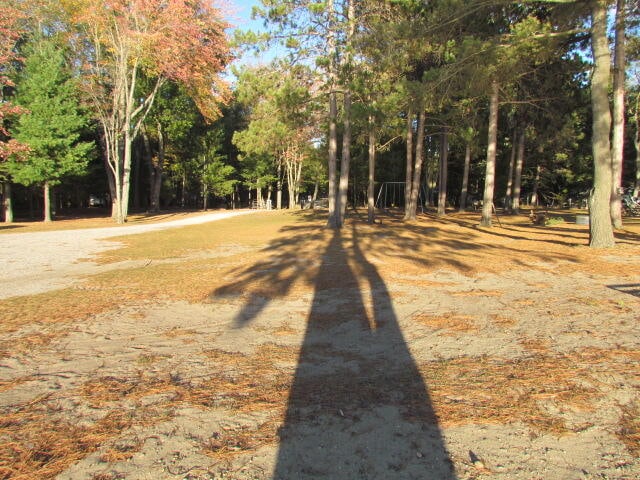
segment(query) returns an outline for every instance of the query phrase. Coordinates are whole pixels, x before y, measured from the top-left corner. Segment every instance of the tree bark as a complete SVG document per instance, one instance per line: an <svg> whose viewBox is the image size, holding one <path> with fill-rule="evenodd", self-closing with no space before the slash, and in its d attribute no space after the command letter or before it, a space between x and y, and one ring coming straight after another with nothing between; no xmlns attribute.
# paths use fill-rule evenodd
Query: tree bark
<svg viewBox="0 0 640 480"><path fill-rule="evenodd" d="M591 82L591 96L593 125L592 129L593 141L594 175L593 186L589 199L590 222L589 227L590 236L589 243L590 247L599 248L613 247L615 245L609 207L610 203L612 178L610 138L611 116L609 106L608 91L610 72L610 56L607 35L607 0L594 0L592 4L592 15L591 40L594 64Z"/></svg>
<svg viewBox="0 0 640 480"><path fill-rule="evenodd" d="M282 209L282 192L283 188L282 187L283 183L282 176L283 178L282 169L282 162L280 159L277 163L277 174L276 187L277 191L276 192L276 209Z"/></svg>
<svg viewBox="0 0 640 480"><path fill-rule="evenodd" d="M327 46L330 57L328 72L329 87L328 142L328 216L327 227L335 229L340 228L339 221L339 211L336 210L336 203L337 187L336 183L337 157L337 101L336 84L337 70L336 59L337 49L334 29L335 17L335 4L334 0L328 0L327 6L328 16L328 23Z"/></svg>
<svg viewBox="0 0 640 480"><path fill-rule="evenodd" d="M522 129L518 137L518 149L515 167L512 200L512 213L517 214L519 213L520 203L521 187L522 173L524 162L525 144L526 134L524 129Z"/></svg>
<svg viewBox="0 0 640 480"><path fill-rule="evenodd" d="M541 165L537 163L536 168L536 172L532 189L531 200L531 204L536 208L539 204L539 197L538 193L540 180L541 170Z"/></svg>
<svg viewBox="0 0 640 480"><path fill-rule="evenodd" d="M4 222L7 223L13 223L14 219L13 211L12 198L12 190L10 181L6 180L3 184L3 200Z"/></svg>
<svg viewBox="0 0 640 480"><path fill-rule="evenodd" d="M375 200L374 196L375 192L375 163L376 141L376 135L373 117L369 116L368 161L368 178L367 199L368 215L367 217L369 225L375 223Z"/></svg>
<svg viewBox="0 0 640 480"><path fill-rule="evenodd" d="M43 187L44 209L44 222L48 223L52 221L51 212L51 195L50 186L49 182L45 181Z"/></svg>
<svg viewBox="0 0 640 480"><path fill-rule="evenodd" d="M445 127L441 140L440 158L438 203L437 216L446 216L447 187L448 179L448 127Z"/></svg>
<svg viewBox="0 0 640 480"><path fill-rule="evenodd" d="M471 144L467 142L465 149L465 156L463 174L460 201L459 211L461 212L465 211L466 207L467 198L468 192L468 182L470 166L471 156Z"/></svg>
<svg viewBox="0 0 640 480"><path fill-rule="evenodd" d="M349 175L351 155L351 94L348 85L345 90L343 103L344 107L343 137L342 140L342 153L337 203L339 213L338 224L339 228L343 227L346 210L349 179Z"/></svg>
<svg viewBox="0 0 640 480"><path fill-rule="evenodd" d="M405 212L404 219L407 220L410 218L410 210L413 168L414 158L413 151L414 147L413 143L413 121L414 115L411 107L409 106L407 113L406 136L406 161L405 184Z"/></svg>
<svg viewBox="0 0 640 480"><path fill-rule="evenodd" d="M636 127L634 137L634 144L636 152L636 159L635 164L636 168L635 175L635 180L633 193L633 197L637 198L640 193L640 94L636 94L635 114L635 119Z"/></svg>
<svg viewBox="0 0 640 480"><path fill-rule="evenodd" d="M408 220L416 220L417 208L422 172L422 168L424 160L424 143L426 116L426 112L424 108L421 107L418 117L418 121L415 152L415 164L413 170L413 177L411 187L411 195L410 199Z"/></svg>
<svg viewBox="0 0 640 480"><path fill-rule="evenodd" d="M517 131L515 128L511 139L512 145L510 156L507 184L504 206L506 210L511 211L513 203L513 174L514 170L517 147Z"/></svg>
<svg viewBox="0 0 640 480"><path fill-rule="evenodd" d="M350 71L352 60L352 41L355 30L355 0L347 0L347 29L344 50L344 63L343 70L347 72L343 87L344 94L343 103L343 124L342 153L337 203L339 215L338 220L338 227L341 228L344 224L347 203L351 154L352 131L351 124L352 97L350 81Z"/></svg>
<svg viewBox="0 0 640 480"><path fill-rule="evenodd" d="M618 229L622 228L622 204L620 191L622 187L622 176L624 149L625 109L624 101L625 93L625 69L626 65L625 52L625 0L617 0L615 23L615 37L613 83L613 122L612 145L612 185L610 207L611 220L614 228Z"/></svg>
<svg viewBox="0 0 640 480"><path fill-rule="evenodd" d="M491 86L488 138L486 169L483 203L482 214L480 225L484 227L492 227L492 215L493 199L495 187L495 168L497 144L498 117L499 99L499 86L497 80L493 80Z"/></svg>

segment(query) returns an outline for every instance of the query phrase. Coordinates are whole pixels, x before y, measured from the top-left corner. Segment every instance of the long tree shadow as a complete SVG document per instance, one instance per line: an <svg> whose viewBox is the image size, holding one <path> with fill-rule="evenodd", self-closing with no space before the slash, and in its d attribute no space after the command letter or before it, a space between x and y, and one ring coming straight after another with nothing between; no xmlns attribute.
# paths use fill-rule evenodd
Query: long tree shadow
<svg viewBox="0 0 640 480"><path fill-rule="evenodd" d="M456 479L427 387L402 333L389 291L377 269L364 255L355 226L352 231L326 238L326 230L319 233L306 227L294 227L288 231L290 235L271 244L269 258L237 273L238 281L213 293L218 297L243 291L245 303L236 318L236 327L243 328L276 297L291 294L293 281L301 281L313 287L313 298L280 432L279 450L272 479L429 479L452 480ZM307 251L304 244L323 245L323 250ZM310 264L309 258L320 259L319 263Z"/></svg>
<svg viewBox="0 0 640 480"><path fill-rule="evenodd" d="M367 261L359 246L356 232L354 227L350 248L339 233L335 234L324 253L317 277L314 297L286 411L274 479L310 479L314 478L349 479L425 478L454 479L454 473L433 409L427 388L403 336L386 286L374 265Z"/></svg>
<svg viewBox="0 0 640 480"><path fill-rule="evenodd" d="M314 297L280 435L280 447L273 479L370 479L415 478L451 480L456 477L440 431L427 388L400 329L388 289L374 265L368 261L359 247L355 228L350 244L338 233L330 240L317 275Z"/></svg>

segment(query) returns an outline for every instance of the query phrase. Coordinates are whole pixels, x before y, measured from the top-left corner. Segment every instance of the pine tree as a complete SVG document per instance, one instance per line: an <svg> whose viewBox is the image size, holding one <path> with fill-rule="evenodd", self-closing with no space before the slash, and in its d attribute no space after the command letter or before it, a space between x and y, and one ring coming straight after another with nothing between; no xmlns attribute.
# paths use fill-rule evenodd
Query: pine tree
<svg viewBox="0 0 640 480"><path fill-rule="evenodd" d="M88 122L88 118L81 110L75 84L66 66L63 52L50 39L41 39L33 42L30 47L22 74L18 80L16 102L30 112L21 116L14 130L15 139L29 146L30 150L24 161L14 160L7 166L14 181L26 185L37 185L43 188L45 209L44 214L45 221L51 221L50 194L50 187L57 184L66 176L83 174L94 148L93 143L81 141L81 135Z"/></svg>

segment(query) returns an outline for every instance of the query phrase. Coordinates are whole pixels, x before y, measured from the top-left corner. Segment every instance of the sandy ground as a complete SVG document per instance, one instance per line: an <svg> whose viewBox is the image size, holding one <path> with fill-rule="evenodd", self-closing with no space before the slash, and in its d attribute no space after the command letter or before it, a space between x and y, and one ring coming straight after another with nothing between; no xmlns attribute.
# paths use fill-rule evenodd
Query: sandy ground
<svg viewBox="0 0 640 480"><path fill-rule="evenodd" d="M610 257L622 268L619 277L582 271L558 273L569 261L546 258L527 259L528 267L481 274L444 266L421 274L397 269L393 255L365 253L353 238L332 237L321 251L306 255L303 235L252 249L260 261L237 260L239 267L212 263L223 278L205 303L165 300L142 302L97 315L82 324L46 327L65 329L64 335L43 348L0 360L0 380L24 380L0 391L0 408L16 413L37 403L49 422L68 421L97 435L120 423L92 452L80 457L55 478L68 480L159 479L395 479L448 480L486 478L505 480L640 479L640 460L622 437L626 416L637 414L640 373L639 275L620 256ZM3 296L18 295L79 281L85 267L69 264L107 247L104 239L124 232L104 231L51 233L57 255L38 255L5 282ZM31 241L30 254L43 245L44 234L0 236L4 262L19 260L11 246ZM24 335L29 326L4 337ZM307 288L296 287L307 277Z"/></svg>
<svg viewBox="0 0 640 480"><path fill-rule="evenodd" d="M90 258L103 251L120 247L119 242L109 241L111 238L204 223L251 213L251 210L239 210L235 211L222 211L190 217L182 219L151 224L116 227L22 233L3 233L0 237L0 260L3 282L0 282L0 299L16 296L33 294L65 287L73 283L83 276L103 271L106 267L99 268L96 264L89 262Z"/></svg>

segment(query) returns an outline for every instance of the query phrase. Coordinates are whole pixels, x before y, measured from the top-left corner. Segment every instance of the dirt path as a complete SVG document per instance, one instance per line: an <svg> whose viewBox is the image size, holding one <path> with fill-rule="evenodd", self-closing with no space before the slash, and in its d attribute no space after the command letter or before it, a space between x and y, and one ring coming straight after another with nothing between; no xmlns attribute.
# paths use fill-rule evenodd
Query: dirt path
<svg viewBox="0 0 640 480"><path fill-rule="evenodd" d="M118 264L101 267L90 261L91 257L106 250L119 248L121 244L109 239L124 236L205 223L250 213L250 209L249 210L223 211L158 223L117 227L48 231L24 233L7 233L0 235L0 262L3 280L0 284L0 299L39 293L69 286L79 278L109 268L118 268Z"/></svg>

